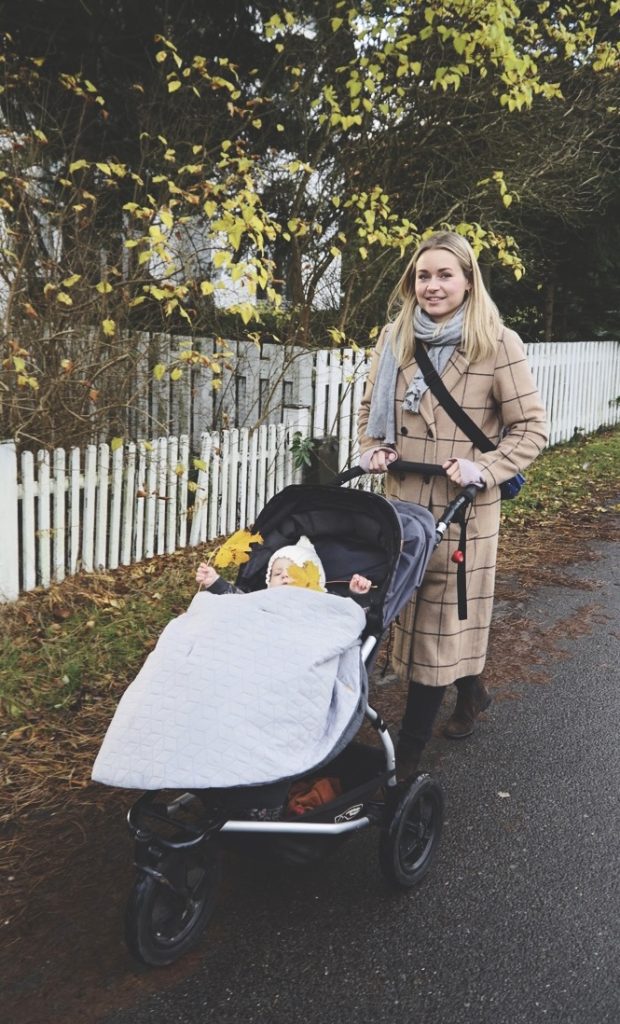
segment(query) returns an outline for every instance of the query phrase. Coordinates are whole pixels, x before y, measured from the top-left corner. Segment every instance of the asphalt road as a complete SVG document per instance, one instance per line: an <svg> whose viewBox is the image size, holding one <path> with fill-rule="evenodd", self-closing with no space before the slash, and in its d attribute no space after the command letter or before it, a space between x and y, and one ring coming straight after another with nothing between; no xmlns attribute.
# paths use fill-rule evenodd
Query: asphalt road
<svg viewBox="0 0 620 1024"><path fill-rule="evenodd" d="M519 668L509 698L496 701L470 740L450 743L437 739L430 746L428 763L446 791L445 832L434 867L419 889L405 894L388 891L378 869L376 830L353 836L334 857L309 871L275 869L230 859L217 913L203 941L204 956L197 971L176 987L151 996L145 1004L106 1016L105 1024L344 1024L361 1021L396 1024L615 1024L620 1018L620 838L618 740L620 660L620 542L597 543L602 559L570 570L574 577L596 581L596 589L542 587L523 600L519 612L532 622L544 622L561 634L563 623L584 621L583 633L550 644L543 682L519 682Z"/></svg>

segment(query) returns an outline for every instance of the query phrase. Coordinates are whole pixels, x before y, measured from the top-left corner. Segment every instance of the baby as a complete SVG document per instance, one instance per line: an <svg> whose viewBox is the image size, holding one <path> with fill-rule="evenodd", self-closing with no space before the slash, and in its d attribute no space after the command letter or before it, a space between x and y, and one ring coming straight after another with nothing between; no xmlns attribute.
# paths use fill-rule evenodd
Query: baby
<svg viewBox="0 0 620 1024"><path fill-rule="evenodd" d="M326 581L323 566L311 541L305 536L301 536L297 544L282 547L272 555L267 567L266 580L268 588L296 585L294 580L287 571L293 564L299 567L311 562L318 569L320 588L326 591ZM217 593L234 593L239 591L234 586L222 580L214 568L205 563L201 563L196 573L196 580L200 585ZM366 594L370 591L372 584L368 578L356 573L349 582L349 589L352 594L358 596Z"/></svg>

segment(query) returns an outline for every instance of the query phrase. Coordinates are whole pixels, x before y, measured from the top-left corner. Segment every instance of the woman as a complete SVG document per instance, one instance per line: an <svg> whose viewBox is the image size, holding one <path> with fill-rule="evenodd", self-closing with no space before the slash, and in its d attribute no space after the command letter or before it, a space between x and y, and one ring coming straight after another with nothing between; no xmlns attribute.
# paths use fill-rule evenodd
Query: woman
<svg viewBox="0 0 620 1024"><path fill-rule="evenodd" d="M460 488L474 482L481 490L473 504L467 527L467 619L458 619L456 565L450 558L458 542L458 526L453 526L432 557L422 585L397 625L393 653L394 668L400 678L410 681L398 746L399 769L415 771L447 686L454 682L458 691L455 709L445 728L445 736L456 739L470 735L477 717L492 701L480 677L485 663L492 611L500 510L500 484L526 468L547 444L546 416L518 334L502 325L499 314L484 285L473 250L462 236L447 231L428 237L414 253L392 296L390 305L399 304L398 316L382 330L373 359L359 413L360 462L368 472L384 473L393 459L443 465L446 477L391 473L386 480L386 496L421 504L438 517ZM434 367L450 393L497 448L487 453L480 452L449 416L426 385L414 357L416 338L423 343Z"/></svg>

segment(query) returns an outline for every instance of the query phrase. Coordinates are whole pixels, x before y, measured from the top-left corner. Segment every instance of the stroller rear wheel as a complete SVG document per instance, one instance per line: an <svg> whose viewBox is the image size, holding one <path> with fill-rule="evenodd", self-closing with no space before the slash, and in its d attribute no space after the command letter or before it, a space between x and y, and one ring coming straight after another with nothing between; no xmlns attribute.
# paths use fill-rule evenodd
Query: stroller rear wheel
<svg viewBox="0 0 620 1024"><path fill-rule="evenodd" d="M148 965L161 966L173 963L197 944L213 912L220 875L220 850L209 843L198 848L164 852L152 867L141 865L126 908L125 923L125 939L130 952L141 962Z"/></svg>
<svg viewBox="0 0 620 1024"><path fill-rule="evenodd" d="M438 783L428 775L421 775L408 785L398 800L392 815L381 833L379 856L381 870L388 881L400 888L409 888L418 884L429 870L440 840L443 822L443 793Z"/></svg>

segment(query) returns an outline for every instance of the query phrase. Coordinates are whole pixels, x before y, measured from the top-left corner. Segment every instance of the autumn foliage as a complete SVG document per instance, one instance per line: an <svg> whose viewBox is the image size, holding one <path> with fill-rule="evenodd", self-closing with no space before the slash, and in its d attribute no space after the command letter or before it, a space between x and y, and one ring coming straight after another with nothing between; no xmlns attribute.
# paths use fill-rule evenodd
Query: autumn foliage
<svg viewBox="0 0 620 1024"><path fill-rule="evenodd" d="M127 3L94 12L78 3L44 5L72 33L67 12L106 42L91 52L71 35L40 30L27 0L9 17L1 61L0 296L4 338L0 369L0 430L26 446L68 444L128 433L128 410L147 398L150 381L137 373L145 347L151 375L174 382L199 364L218 387L223 363L232 357L223 340L213 357L191 342L202 334L259 340L264 332L286 344L367 345L377 333L399 262L426 233L448 225L468 238L488 271L496 266L499 280L521 280L528 254L539 254L540 289L555 271L552 248L562 231L576 231L618 195L612 123L618 100L617 0L523 3L506 0L432 0L422 5L359 1L243 4L243 13L221 3L197 6L191 29L166 8L168 31L158 2L132 28L139 41L133 52L123 34L131 14ZM172 360L159 359L155 333L180 332L189 340ZM106 58L116 37L123 37L122 57ZM543 223L551 240L536 242Z"/></svg>

